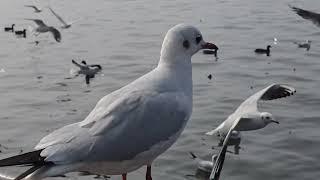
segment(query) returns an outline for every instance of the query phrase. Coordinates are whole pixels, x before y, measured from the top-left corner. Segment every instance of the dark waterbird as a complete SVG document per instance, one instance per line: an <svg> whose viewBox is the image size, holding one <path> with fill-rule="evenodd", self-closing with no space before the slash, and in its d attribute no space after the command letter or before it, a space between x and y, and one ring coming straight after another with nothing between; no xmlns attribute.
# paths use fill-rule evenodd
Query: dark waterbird
<svg viewBox="0 0 320 180"><path fill-rule="evenodd" d="M14 28L15 24L12 24L11 27L6 27L5 26L4 31L9 31L14 32Z"/></svg>
<svg viewBox="0 0 320 180"><path fill-rule="evenodd" d="M20 31L15 31L15 34L19 36L21 36L25 38L26 38L26 29L24 29Z"/></svg>
<svg viewBox="0 0 320 180"><path fill-rule="evenodd" d="M292 6L289 5L290 8L300 16L305 19L312 21L313 23L319 27L320 27L320 14L310 11L299 8Z"/></svg>
<svg viewBox="0 0 320 180"><path fill-rule="evenodd" d="M254 52L258 54L267 54L265 55L270 56L270 50L271 46L269 44L266 49L260 49L262 48L255 49L255 51Z"/></svg>

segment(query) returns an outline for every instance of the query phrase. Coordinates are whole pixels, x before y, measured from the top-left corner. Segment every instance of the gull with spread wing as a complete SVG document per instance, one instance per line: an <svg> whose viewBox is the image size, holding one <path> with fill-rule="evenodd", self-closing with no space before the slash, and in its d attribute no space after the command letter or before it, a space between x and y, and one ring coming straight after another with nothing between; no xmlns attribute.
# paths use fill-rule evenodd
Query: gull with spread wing
<svg viewBox="0 0 320 180"><path fill-rule="evenodd" d="M219 153L209 180L218 180L221 172L227 150L228 142L231 136L233 131L247 131L259 129L263 128L270 123L280 123L275 120L271 113L267 112L258 112L258 102L261 100L265 101L277 99L286 97L294 94L296 91L294 88L284 84L272 84L251 96L240 105L235 112L228 117L224 122L215 129L205 134L210 135L216 134L220 136L223 140L222 148Z"/></svg>
<svg viewBox="0 0 320 180"><path fill-rule="evenodd" d="M71 27L72 24L78 21L79 21L79 19L71 22L66 22L66 21L62 19L62 17L57 14L51 7L48 7L49 9L52 13L63 25L64 26L60 27L66 29Z"/></svg>
<svg viewBox="0 0 320 180"><path fill-rule="evenodd" d="M101 99L90 113L83 121L64 126L44 137L35 148L35 151L0 160L0 166L12 166L31 165L30 169L20 175L16 179L38 180L47 177L52 177L70 172L83 171L103 175L122 175L122 179L126 180L127 174L143 166L147 166L146 179L151 180L151 163L174 143L182 132L192 113L192 99L193 90L191 57L201 49L217 49L216 45L204 41L200 31L196 28L189 25L179 24L170 29L167 33L162 44L160 59L157 67L148 73L127 85L107 95Z"/></svg>
<svg viewBox="0 0 320 180"><path fill-rule="evenodd" d="M35 23L39 26L33 30L37 33L35 33L36 36L40 34L41 33L51 32L54 38L57 42L60 42L61 40L61 34L55 27L51 26L47 26L42 20L38 19L25 19L27 20L31 20L35 22Z"/></svg>

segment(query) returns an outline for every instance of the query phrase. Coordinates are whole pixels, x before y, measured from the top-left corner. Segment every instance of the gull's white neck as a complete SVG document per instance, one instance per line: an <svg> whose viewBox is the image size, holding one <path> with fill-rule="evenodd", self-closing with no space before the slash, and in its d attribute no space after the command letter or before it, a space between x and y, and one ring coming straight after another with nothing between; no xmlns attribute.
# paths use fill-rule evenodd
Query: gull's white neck
<svg viewBox="0 0 320 180"><path fill-rule="evenodd" d="M177 56L172 59L168 59L167 57L163 56L160 57L160 60L157 67L160 71L165 71L170 78L171 83L173 83L187 93L192 96L192 71L191 56L181 55L182 56Z"/></svg>
<svg viewBox="0 0 320 180"><path fill-rule="evenodd" d="M186 68L191 70L192 66L191 61L191 56L187 54L182 54L174 56L170 56L165 54L161 54L159 64L158 62L158 66L169 66L173 68Z"/></svg>

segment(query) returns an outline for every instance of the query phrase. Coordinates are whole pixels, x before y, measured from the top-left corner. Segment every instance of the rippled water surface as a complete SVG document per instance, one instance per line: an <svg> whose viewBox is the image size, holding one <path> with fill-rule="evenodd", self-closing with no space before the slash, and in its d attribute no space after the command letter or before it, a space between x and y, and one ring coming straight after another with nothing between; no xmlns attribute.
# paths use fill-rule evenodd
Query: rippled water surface
<svg viewBox="0 0 320 180"><path fill-rule="evenodd" d="M64 125L83 120L101 97L121 87L155 67L158 60L162 40L167 30L174 25L182 22L195 25L202 31L205 40L215 42L220 48L218 62L212 57L199 53L193 57L194 105L193 114L184 132L175 145L162 155L154 162L153 179L197 179L189 175L195 172L195 162L191 160L188 152L192 151L201 157L209 159L211 154L218 152L210 148L217 141L202 134L215 127L227 117L248 96L273 82L280 82L290 84L298 90L295 96L262 104L262 110L271 112L280 121L280 125L270 125L261 130L243 133L242 148L240 155L228 154L221 179L235 180L278 179L287 180L298 179L311 180L319 178L320 137L319 133L320 121L319 115L320 105L320 29L310 22L300 18L289 9L288 4L292 4L302 8L320 12L320 0L258 0L223 0L175 1L95 0L51 0L50 5L65 18L69 20L81 18L72 28L62 31L62 43L56 43L49 33L37 37L17 38L11 33L0 32L0 81L0 152L0 159L19 153L21 149L29 152L43 136ZM43 18L50 25L59 26L59 22L46 10L40 14L34 14L32 10L22 6L33 1L24 0L0 0L0 23L2 27L16 22L17 30L32 24L22 18ZM90 63L97 63L103 65L103 76L97 76L88 88L84 82L84 78L68 79L72 59L85 59ZM255 55L252 51L258 47L262 48L269 44L273 46L270 57ZM313 40L310 52L297 48L293 41L304 41L308 39ZM128 179L133 180L144 179L145 167L128 175ZM14 174L22 170L11 168L0 171ZM74 179L92 179L92 176L79 176L71 174ZM41 41L38 47L30 43L36 39ZM274 36L279 40L277 45L272 45ZM208 74L214 75L212 81L207 78ZM40 1L45 7L49 1ZM122 179L119 175L110 179Z"/></svg>

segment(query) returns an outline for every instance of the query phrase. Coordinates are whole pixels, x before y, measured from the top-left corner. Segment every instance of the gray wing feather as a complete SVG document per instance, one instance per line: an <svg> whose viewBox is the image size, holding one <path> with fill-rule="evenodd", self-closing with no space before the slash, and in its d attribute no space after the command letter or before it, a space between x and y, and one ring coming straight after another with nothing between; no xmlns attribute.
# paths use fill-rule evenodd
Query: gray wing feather
<svg viewBox="0 0 320 180"><path fill-rule="evenodd" d="M54 10L50 7L48 7L49 9L52 13L60 22L66 26L67 24L68 26L67 22L64 21Z"/></svg>
<svg viewBox="0 0 320 180"><path fill-rule="evenodd" d="M235 112L235 114L247 112L257 111L258 107L258 102L259 100L263 100L267 101L268 100L272 100L286 97L294 94L296 91L294 88L284 84L273 84L263 89L251 96L242 103Z"/></svg>
<svg viewBox="0 0 320 180"><path fill-rule="evenodd" d="M47 26L42 20L38 19L24 19L27 20L31 20L35 22L38 26Z"/></svg>
<svg viewBox="0 0 320 180"><path fill-rule="evenodd" d="M51 26L50 31L53 35L55 40L58 42L62 41L61 40L61 34L56 28L52 27Z"/></svg>

